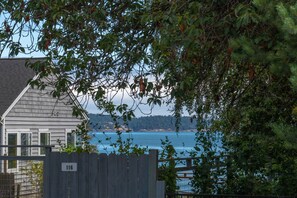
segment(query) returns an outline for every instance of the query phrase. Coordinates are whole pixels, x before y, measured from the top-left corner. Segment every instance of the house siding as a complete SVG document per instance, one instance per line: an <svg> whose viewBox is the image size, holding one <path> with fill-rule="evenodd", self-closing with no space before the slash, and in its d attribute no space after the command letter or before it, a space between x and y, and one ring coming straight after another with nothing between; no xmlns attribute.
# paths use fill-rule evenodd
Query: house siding
<svg viewBox="0 0 297 198"><path fill-rule="evenodd" d="M65 143L65 138L66 130L72 130L76 129L76 126L82 122L82 119L77 118L72 115L72 108L74 105L72 100L69 95L64 96L63 98L59 100L55 98L50 95L51 88L47 88L44 90L40 90L29 88L27 91L5 117L5 132L10 131L21 132L21 130L29 130L31 133L32 141L32 145L39 145L39 133L46 131L51 133L51 144L57 145L57 140L61 140L61 143ZM38 149L33 149L32 152L33 156L38 154ZM59 150L58 146L53 150Z"/></svg>
<svg viewBox="0 0 297 198"><path fill-rule="evenodd" d="M2 124L0 122L0 140L2 140ZM0 146L2 143L3 142L0 142Z"/></svg>

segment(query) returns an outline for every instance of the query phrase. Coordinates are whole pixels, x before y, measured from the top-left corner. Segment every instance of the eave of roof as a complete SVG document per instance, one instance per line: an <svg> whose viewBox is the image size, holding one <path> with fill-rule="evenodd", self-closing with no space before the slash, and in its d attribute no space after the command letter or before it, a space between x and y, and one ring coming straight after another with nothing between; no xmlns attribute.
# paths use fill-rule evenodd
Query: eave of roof
<svg viewBox="0 0 297 198"><path fill-rule="evenodd" d="M35 72L30 68L25 67L26 62L33 62L45 60L45 58L0 58L0 122L4 117L4 113L7 113L10 107L14 106L14 105L22 95L26 92L29 87L28 83L32 79L37 76ZM80 108L82 108L75 96L70 94L70 96L74 102L74 104ZM88 115L83 113L84 120L88 120Z"/></svg>
<svg viewBox="0 0 297 198"><path fill-rule="evenodd" d="M43 60L40 58L2 58L4 59L0 59L0 115L2 116L3 114L13 102L25 88L28 84L29 82L36 74L32 69L25 67L26 62L28 61L33 62Z"/></svg>

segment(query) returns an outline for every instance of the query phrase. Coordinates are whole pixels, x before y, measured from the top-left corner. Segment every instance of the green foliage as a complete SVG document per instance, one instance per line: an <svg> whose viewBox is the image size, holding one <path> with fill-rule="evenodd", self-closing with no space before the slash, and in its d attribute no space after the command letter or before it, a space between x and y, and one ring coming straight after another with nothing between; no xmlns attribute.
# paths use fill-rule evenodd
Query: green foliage
<svg viewBox="0 0 297 198"><path fill-rule="evenodd" d="M31 53L37 51L41 51L45 54L47 67L40 67L36 64L29 65L40 73L40 78L36 80L35 84L43 85L42 78L51 74L57 74L57 80L53 94L58 97L69 88L74 89L77 94L84 94L92 98L99 109L115 115L121 115L126 121L134 116L132 111L139 107L136 103L154 106L171 103L175 103L175 115L178 117L184 106L191 114L197 114L197 118L204 119L211 116L215 119L219 113L229 107L249 86L262 70L268 71L280 75L284 75L292 79L293 87L296 77L294 67L296 60L295 52L296 46L295 38L296 20L296 3L292 1L261 0L247 1L207 1L199 2L190 0L186 1L169 2L165 0L151 1L127 1L123 2L88 0L44 1L46 0L20 1L13 0L1 3L1 55L6 48L10 51L9 55L14 56L20 53ZM132 97L136 105L128 107L122 101L118 106L113 104L112 99L116 93L123 93ZM24 37L29 43L23 44Z"/></svg>
<svg viewBox="0 0 297 198"><path fill-rule="evenodd" d="M60 140L57 141L60 147L60 151L70 153L75 152L79 153L84 152L93 153L97 153L98 151L95 145L91 145L90 143L90 139L93 138L88 134L89 130L87 126L87 121L84 121L84 122L79 125L78 125L76 130L72 131L72 133L76 134L77 140L76 145L68 144L67 145L62 143Z"/></svg>
<svg viewBox="0 0 297 198"><path fill-rule="evenodd" d="M228 165L228 169L227 193L240 194L272 194L293 195L296 193L294 185L296 176L295 171L296 167L295 160L297 154L292 142L296 137L296 121L292 114L292 110L296 105L297 99L293 96L297 93L291 89L288 78L272 76L270 81L268 81L265 74L262 79L258 78L255 82L255 85L248 90L239 102L225 114L223 119L225 122L220 124L221 130L225 132L225 143L227 154L229 158Z"/></svg>
<svg viewBox="0 0 297 198"><path fill-rule="evenodd" d="M296 177L297 175L297 163L296 159L297 155L297 148L296 143L297 135L296 133L297 129L297 125L289 125L282 122L272 124L272 129L281 145L279 148L279 156L274 159L274 163L272 169L279 174L278 177L278 185L276 185L277 192L284 194L293 195L297 193L296 189L294 187L297 183Z"/></svg>
<svg viewBox="0 0 297 198"><path fill-rule="evenodd" d="M121 131L117 131L117 135L118 137L116 142L111 144L110 147L111 145L114 149L114 153L125 154L135 154L139 155L143 154L148 151L148 148L146 147L140 147L139 145L135 144L133 144L133 138L128 138L125 140L123 140L121 135L122 133ZM129 133L128 131L127 133Z"/></svg>
<svg viewBox="0 0 297 198"><path fill-rule="evenodd" d="M77 145L75 145L75 148L73 145L69 145L64 148L65 150L71 152L72 150L76 152L86 152L90 153L97 152L97 148L93 145L90 144L90 141L91 137L88 132L89 132L89 130L87 126L87 121L85 121L80 125L78 125L76 130L74 132L77 136L78 138Z"/></svg>
<svg viewBox="0 0 297 198"><path fill-rule="evenodd" d="M92 145L88 146L89 148L87 150L84 148L80 146L70 145L64 145L60 144L60 148L61 146L60 150L61 152L65 152L70 154L71 153L75 153L73 152L78 153L87 152L92 153L96 153L98 152L96 147Z"/></svg>
<svg viewBox="0 0 297 198"><path fill-rule="evenodd" d="M12 0L0 2L1 27L0 32L1 57L6 48L10 56L42 50L46 57L45 66L38 63L28 65L40 73L39 78L31 83L44 89L45 84L41 79L50 75L57 75L57 80L54 84L55 90L51 93L57 98L70 88L78 94L87 95L93 99L98 109L111 115L117 129L119 125L119 117L123 117L125 124L134 116L133 112L141 104L153 105L173 104L178 129L181 114L184 109L197 117L197 130L210 129L222 131L225 135L225 145L230 159L227 188L228 193L255 194L273 194L294 195L295 191L296 154L295 149L288 137L295 137L296 121L296 100L297 75L296 71L297 53L297 3L292 0L253 0L215 1L211 0L199 1L190 0L182 1L155 0L151 1L136 0L130 1L68 0L58 1L36 0ZM215 178L211 169L213 153L207 141L202 139L204 152L202 161L197 161L197 165L205 168L203 174L207 180L198 179L195 185L198 192L218 192L210 180ZM136 102L128 108L122 100L119 105L115 105L112 100L117 93L126 93ZM81 147L89 152L87 132L78 132L82 139ZM130 142L123 142L120 138L118 144L121 152L128 152ZM28 38L29 44L22 44L23 37ZM75 116L80 114L75 110Z"/></svg>
<svg viewBox="0 0 297 198"><path fill-rule="evenodd" d="M219 156L222 151L219 151L217 143L221 138L215 133L207 131L209 132L196 132L196 144L193 151L191 153L191 157L196 158L194 161L194 165L195 167L191 184L193 191L198 194L222 194L224 185L222 184L224 180L225 175L222 167L223 167L221 162L223 158Z"/></svg>
<svg viewBox="0 0 297 198"><path fill-rule="evenodd" d="M25 167L20 170L23 171L28 178L29 181L33 187L33 188L39 192L41 192L43 188L43 163L41 162L28 161L28 163Z"/></svg>
<svg viewBox="0 0 297 198"><path fill-rule="evenodd" d="M132 118L131 120L127 122L127 126L126 127L123 120L119 120L119 125L124 127L121 128L129 127L128 128L134 131L147 130L155 130L162 129L170 131L175 131L175 126L176 118L172 116L148 116L146 117ZM114 123L111 117L107 115L89 114L91 130L95 131L114 130ZM197 122L190 117L181 117L181 119L179 129L180 131L187 130L195 130Z"/></svg>
<svg viewBox="0 0 297 198"><path fill-rule="evenodd" d="M167 136L166 135L165 140L161 140L162 148L159 159L162 160L166 160L164 163L163 161L160 167L159 165L159 170L158 179L161 181L165 181L166 188L166 192L168 193L172 193L174 194L179 188L177 185L177 173L175 169L177 164L175 160L173 159L177 157L177 154L173 146Z"/></svg>
<svg viewBox="0 0 297 198"><path fill-rule="evenodd" d="M272 129L278 139L283 142L284 149L293 150L297 150L296 140L297 142L296 126L294 126L288 125L284 123L279 122L281 123L274 123L271 125Z"/></svg>

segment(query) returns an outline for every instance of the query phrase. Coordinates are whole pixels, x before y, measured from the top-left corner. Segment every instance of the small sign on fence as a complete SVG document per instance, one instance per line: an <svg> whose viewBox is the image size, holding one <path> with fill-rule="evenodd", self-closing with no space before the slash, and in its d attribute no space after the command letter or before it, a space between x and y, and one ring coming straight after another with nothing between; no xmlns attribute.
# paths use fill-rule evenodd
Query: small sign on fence
<svg viewBox="0 0 297 198"><path fill-rule="evenodd" d="M76 172L77 170L77 163L70 163L62 162L61 165L61 170L64 172Z"/></svg>

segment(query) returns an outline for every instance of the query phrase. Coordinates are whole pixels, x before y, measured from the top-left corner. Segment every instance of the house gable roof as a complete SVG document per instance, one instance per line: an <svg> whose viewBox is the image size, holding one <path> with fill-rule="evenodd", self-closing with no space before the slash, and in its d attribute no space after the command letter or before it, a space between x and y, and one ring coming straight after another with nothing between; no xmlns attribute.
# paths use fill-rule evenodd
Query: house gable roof
<svg viewBox="0 0 297 198"><path fill-rule="evenodd" d="M36 72L34 72L31 68L25 67L26 63L32 63L45 60L45 58L21 58L1 59L0 57L0 116L1 120L5 115L2 115L8 112L12 105L17 102L18 98L22 96L26 92L29 87L28 84L30 80L37 76ZM75 105L79 108L83 109L83 108L78 101L71 91L68 94L73 101ZM88 115L83 111L83 119L88 121Z"/></svg>
<svg viewBox="0 0 297 198"><path fill-rule="evenodd" d="M34 62L38 60L42 60L39 58L35 59L29 58L16 58L12 59L0 59L0 116L4 115L3 114L9 107L13 102L25 88L28 84L29 80L33 78L36 74L32 69L25 67L25 65L27 61Z"/></svg>

